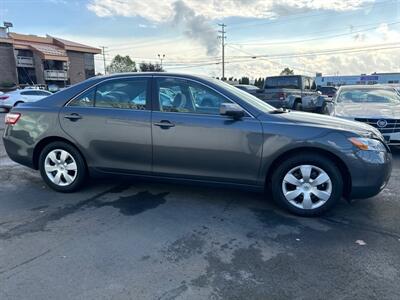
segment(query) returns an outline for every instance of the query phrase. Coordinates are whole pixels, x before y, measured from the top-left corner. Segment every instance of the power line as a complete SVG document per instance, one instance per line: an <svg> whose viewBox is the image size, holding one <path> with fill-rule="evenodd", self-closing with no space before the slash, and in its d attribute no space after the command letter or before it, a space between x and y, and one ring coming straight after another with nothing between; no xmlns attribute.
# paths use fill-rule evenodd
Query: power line
<svg viewBox="0 0 400 300"><path fill-rule="evenodd" d="M325 36L307 39L290 41L278 42L258 43L253 43L249 42L245 43L232 43L230 44L239 45L281 45L286 44L301 43L309 41L321 40L336 37L351 35L357 34L358 33L370 31L379 28L380 25L372 27L370 27L365 29L354 31L347 33L343 33L331 35L327 35ZM386 24L388 26L397 25L395 24L400 24L400 21L396 22L394 22Z"/></svg>
<svg viewBox="0 0 400 300"><path fill-rule="evenodd" d="M324 49L317 51L309 52L291 53L271 55L268 54L258 55L255 57L263 57L271 59L274 58L288 58L303 57L317 55L321 55L340 54L349 53L362 52L374 50L389 49L395 49L400 48L399 43L387 43L385 44L377 44L368 46L360 47L337 48L333 49ZM230 58L253 58L254 56L235 56ZM376 48L378 47L384 47L382 48Z"/></svg>
<svg viewBox="0 0 400 300"><path fill-rule="evenodd" d="M286 23L290 21L306 18L310 19L312 17L322 16L327 15L331 15L333 10L328 10L326 11L319 12L312 14L308 12L290 13L277 15L275 19L263 21L262 19L258 21L231 23L228 25L234 30L238 29L242 29L246 27L263 25L268 24L272 24L284 22ZM384 6L390 4L395 4L399 0L387 0L385 1L375 2L371 4L367 4L361 5L355 9L347 11L340 11L350 15L357 14L363 9L375 7L380 6ZM281 19L283 18L288 17L285 19Z"/></svg>
<svg viewBox="0 0 400 300"><path fill-rule="evenodd" d="M244 50L240 49L229 44L227 44L227 46L236 50L242 52L246 54L252 55L252 59L259 59L270 62L271 63L277 65L281 67L288 67L288 65L287 65L273 61L269 59L261 57L257 57L257 56ZM290 67L301 71L304 72L312 74L316 73L316 72L308 70L306 70L306 69L291 65Z"/></svg>

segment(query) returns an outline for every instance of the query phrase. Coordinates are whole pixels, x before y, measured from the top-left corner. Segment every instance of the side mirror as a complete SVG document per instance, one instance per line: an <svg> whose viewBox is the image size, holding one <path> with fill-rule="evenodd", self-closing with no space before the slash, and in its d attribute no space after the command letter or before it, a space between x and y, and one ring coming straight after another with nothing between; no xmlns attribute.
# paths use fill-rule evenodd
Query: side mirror
<svg viewBox="0 0 400 300"><path fill-rule="evenodd" d="M220 106L220 114L223 115L231 117L235 119L239 119L245 116L245 111L238 105L234 103L222 103Z"/></svg>

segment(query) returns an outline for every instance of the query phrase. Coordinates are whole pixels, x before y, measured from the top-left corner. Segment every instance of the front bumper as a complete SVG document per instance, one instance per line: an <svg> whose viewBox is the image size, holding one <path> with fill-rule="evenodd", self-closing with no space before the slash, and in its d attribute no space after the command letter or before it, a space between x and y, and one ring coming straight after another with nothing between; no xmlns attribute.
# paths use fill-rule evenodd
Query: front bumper
<svg viewBox="0 0 400 300"><path fill-rule="evenodd" d="M390 152L366 151L356 151L348 158L351 159L350 170L352 181L352 185L350 194L350 198L367 198L375 196L383 190L389 181L392 169L392 156Z"/></svg>
<svg viewBox="0 0 400 300"><path fill-rule="evenodd" d="M392 146L396 146L400 145L400 132L396 132L394 133L382 133L385 139L386 140L388 145Z"/></svg>

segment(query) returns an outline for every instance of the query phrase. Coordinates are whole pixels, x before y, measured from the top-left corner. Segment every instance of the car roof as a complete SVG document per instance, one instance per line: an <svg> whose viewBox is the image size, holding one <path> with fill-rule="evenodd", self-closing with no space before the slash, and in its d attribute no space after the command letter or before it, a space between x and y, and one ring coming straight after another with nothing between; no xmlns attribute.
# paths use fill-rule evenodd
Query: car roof
<svg viewBox="0 0 400 300"><path fill-rule="evenodd" d="M94 78L108 79L131 76L163 76L178 77L182 77L196 79L208 79L212 78L212 77L200 75L193 75L184 73L164 72L127 72L125 73L121 73L106 75L104 75L93 77Z"/></svg>

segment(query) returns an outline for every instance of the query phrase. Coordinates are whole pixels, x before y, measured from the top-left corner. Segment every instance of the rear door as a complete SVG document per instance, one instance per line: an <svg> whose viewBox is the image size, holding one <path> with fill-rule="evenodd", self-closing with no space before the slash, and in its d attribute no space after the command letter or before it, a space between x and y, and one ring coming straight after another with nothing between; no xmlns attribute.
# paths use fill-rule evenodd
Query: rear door
<svg viewBox="0 0 400 300"><path fill-rule="evenodd" d="M219 114L220 103L233 102L204 84L195 81L165 76L155 77L155 110L152 117L153 143L153 169L155 174L167 176L207 180L225 181L248 184L256 184L261 160L262 151L263 135L260 122L249 114L240 120L236 120Z"/></svg>
<svg viewBox="0 0 400 300"><path fill-rule="evenodd" d="M150 102L150 91L151 77L127 77L107 80L88 90L78 96L64 107L61 111L59 117L62 128L75 142L84 153L89 166L98 168L103 171L117 171L131 173L147 174L151 172L152 154L150 117L151 119Z"/></svg>

